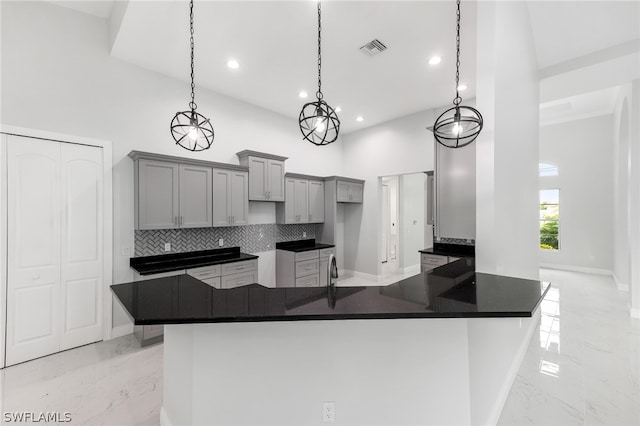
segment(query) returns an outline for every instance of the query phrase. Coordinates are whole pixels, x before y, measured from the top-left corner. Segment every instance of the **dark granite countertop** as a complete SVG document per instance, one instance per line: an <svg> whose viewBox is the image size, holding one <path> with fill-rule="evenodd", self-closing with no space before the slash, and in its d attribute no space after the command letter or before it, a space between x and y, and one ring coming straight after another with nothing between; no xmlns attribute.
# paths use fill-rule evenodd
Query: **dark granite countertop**
<svg viewBox="0 0 640 426"><path fill-rule="evenodd" d="M421 253L433 254L438 255L448 256L463 257L475 257L475 246L471 245L450 244L446 243L434 243L433 247L424 249L418 251Z"/></svg>
<svg viewBox="0 0 640 426"><path fill-rule="evenodd" d="M315 239L307 239L303 240L276 243L276 249L280 250L284 250L294 252L302 252L320 249L331 248L335 247L335 245L331 244L316 243Z"/></svg>
<svg viewBox="0 0 640 426"><path fill-rule="evenodd" d="M142 275L146 275L192 268L243 261L259 258L257 256L240 252L240 247L231 247L229 248L215 249L162 255L139 257L134 257L130 259L130 266Z"/></svg>
<svg viewBox="0 0 640 426"><path fill-rule="evenodd" d="M550 283L473 272L476 264L472 258L466 258L386 286L297 288L267 288L257 284L230 289L216 289L188 275L160 278L111 286L112 290L137 325L160 324L241 322L312 320L424 318L531 317L549 288Z"/></svg>

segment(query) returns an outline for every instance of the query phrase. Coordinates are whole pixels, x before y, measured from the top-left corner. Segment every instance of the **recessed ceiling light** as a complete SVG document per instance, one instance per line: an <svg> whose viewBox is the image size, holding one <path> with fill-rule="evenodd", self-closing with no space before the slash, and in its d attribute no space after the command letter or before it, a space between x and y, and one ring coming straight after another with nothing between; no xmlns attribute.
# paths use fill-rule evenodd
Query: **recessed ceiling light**
<svg viewBox="0 0 640 426"><path fill-rule="evenodd" d="M308 96L307 92L303 91L302 91L300 92L299 93L299 97L304 99L305 98L309 97Z"/></svg>
<svg viewBox="0 0 640 426"><path fill-rule="evenodd" d="M440 63L441 61L441 57L437 56L434 56L430 58L428 62L431 65L435 65Z"/></svg>
<svg viewBox="0 0 640 426"><path fill-rule="evenodd" d="M338 105L335 109L335 112L338 113L342 111L341 107L339 106Z"/></svg>
<svg viewBox="0 0 640 426"><path fill-rule="evenodd" d="M232 69L236 69L239 68L239 64L236 60L232 59L231 59L227 62L227 66Z"/></svg>
<svg viewBox="0 0 640 426"><path fill-rule="evenodd" d="M458 84L460 85L456 88L460 91L463 91L467 89L467 85L463 84Z"/></svg>
<svg viewBox="0 0 640 426"><path fill-rule="evenodd" d="M356 119L357 122L361 122L365 119L361 116L358 116Z"/></svg>

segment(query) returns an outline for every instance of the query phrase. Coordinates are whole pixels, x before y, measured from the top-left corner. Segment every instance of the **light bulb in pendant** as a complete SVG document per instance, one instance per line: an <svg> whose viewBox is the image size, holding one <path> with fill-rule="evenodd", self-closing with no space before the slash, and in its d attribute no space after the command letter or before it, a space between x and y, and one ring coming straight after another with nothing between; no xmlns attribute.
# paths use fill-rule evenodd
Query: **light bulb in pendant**
<svg viewBox="0 0 640 426"><path fill-rule="evenodd" d="M314 127L316 132L321 133L325 131L326 129L326 119L323 117L322 117L317 118L317 119Z"/></svg>
<svg viewBox="0 0 640 426"><path fill-rule="evenodd" d="M452 134L458 136L461 132L462 134L463 129L459 122L455 122L451 130Z"/></svg>
<svg viewBox="0 0 640 426"><path fill-rule="evenodd" d="M194 141L197 139L198 135L198 131L197 127L193 126L191 126L189 131L188 134L189 138L193 141Z"/></svg>

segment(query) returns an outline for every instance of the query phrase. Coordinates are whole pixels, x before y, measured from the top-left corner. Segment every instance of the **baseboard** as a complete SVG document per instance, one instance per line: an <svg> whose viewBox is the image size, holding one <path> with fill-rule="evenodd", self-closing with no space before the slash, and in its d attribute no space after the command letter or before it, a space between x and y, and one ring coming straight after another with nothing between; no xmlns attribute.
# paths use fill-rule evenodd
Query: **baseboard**
<svg viewBox="0 0 640 426"><path fill-rule="evenodd" d="M356 277L375 282L378 282L381 278L381 276L365 273L357 271L347 270L341 270L340 273L340 277L346 278L351 277Z"/></svg>
<svg viewBox="0 0 640 426"><path fill-rule="evenodd" d="M567 265L562 265L546 263L539 263L541 268L561 270L597 274L603 275L614 276L612 271L610 270L598 268L593 268L577 266Z"/></svg>
<svg viewBox="0 0 640 426"><path fill-rule="evenodd" d="M400 272L404 274L412 274L414 275L420 273L420 264L416 264L405 268L401 268L401 270Z"/></svg>
<svg viewBox="0 0 640 426"><path fill-rule="evenodd" d="M172 424L163 406L162 405L160 412L160 426L172 426Z"/></svg>
<svg viewBox="0 0 640 426"><path fill-rule="evenodd" d="M612 272L612 276L616 285L617 289L621 291L628 292L630 291L630 287L628 283L623 283L619 281L615 273L616 272Z"/></svg>
<svg viewBox="0 0 640 426"><path fill-rule="evenodd" d="M113 339L131 334L132 334L134 329L133 324L127 324L112 328L111 338Z"/></svg>

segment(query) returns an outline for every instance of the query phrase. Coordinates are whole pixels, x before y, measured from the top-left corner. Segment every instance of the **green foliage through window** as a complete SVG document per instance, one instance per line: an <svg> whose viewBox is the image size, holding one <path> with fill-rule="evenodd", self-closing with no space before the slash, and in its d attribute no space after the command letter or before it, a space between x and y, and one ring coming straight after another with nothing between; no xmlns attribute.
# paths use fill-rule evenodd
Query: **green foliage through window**
<svg viewBox="0 0 640 426"><path fill-rule="evenodd" d="M540 214L539 218L540 222L540 248L544 250L559 250L559 221L560 217L559 212L559 189L553 189L551 190L540 190Z"/></svg>

